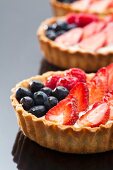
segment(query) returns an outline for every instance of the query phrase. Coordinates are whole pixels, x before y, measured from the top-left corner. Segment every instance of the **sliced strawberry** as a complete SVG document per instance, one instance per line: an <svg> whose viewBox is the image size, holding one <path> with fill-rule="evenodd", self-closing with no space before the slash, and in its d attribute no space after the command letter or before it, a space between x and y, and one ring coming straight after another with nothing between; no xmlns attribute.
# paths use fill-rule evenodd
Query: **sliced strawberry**
<svg viewBox="0 0 113 170"><path fill-rule="evenodd" d="M70 90L75 86L78 81L78 78L76 77L70 77L67 76L60 78L57 83L56 85L58 86L62 86L68 88L66 89Z"/></svg>
<svg viewBox="0 0 113 170"><path fill-rule="evenodd" d="M62 44L68 47L68 46L72 46L79 42L81 40L83 33L83 32L82 28L77 28L73 29L67 32L62 35L57 37L55 40L57 43Z"/></svg>
<svg viewBox="0 0 113 170"><path fill-rule="evenodd" d="M110 22L104 30L107 35L106 45L109 45L113 43L113 36L112 32L113 30L113 22L111 22L111 24Z"/></svg>
<svg viewBox="0 0 113 170"><path fill-rule="evenodd" d="M106 104L107 102L110 107L110 115L109 120L113 120L113 91L112 92L108 92L104 97L103 100L104 102L105 100Z"/></svg>
<svg viewBox="0 0 113 170"><path fill-rule="evenodd" d="M78 125L81 126L88 126L94 128L92 127L97 127L102 124L104 125L108 120L109 118L110 111L109 107L107 103L103 102L103 103L95 105L95 107L94 107L90 110L85 113L85 114L81 116L77 122Z"/></svg>
<svg viewBox="0 0 113 170"><path fill-rule="evenodd" d="M59 124L68 125L73 125L76 121L78 119L78 115L76 101L75 99L70 97L71 98L66 98L58 103L58 104L51 109L47 112L45 117L47 121L48 120Z"/></svg>
<svg viewBox="0 0 113 170"><path fill-rule="evenodd" d="M89 104L89 93L88 88L86 84L87 83L79 82L73 87L74 88L70 91L69 95L70 97L70 95L76 98L77 100L77 108L78 112L80 112L86 110Z"/></svg>
<svg viewBox="0 0 113 170"><path fill-rule="evenodd" d="M97 102L101 101L103 97L106 93L108 90L108 72L106 68L102 68L99 70L98 71L89 83L88 85L89 89L89 103L92 104L95 102Z"/></svg>
<svg viewBox="0 0 113 170"><path fill-rule="evenodd" d="M79 78L77 79L81 82L86 82L86 75L84 71L80 69L76 68L72 68L70 69L65 72L65 76L74 77Z"/></svg>
<svg viewBox="0 0 113 170"><path fill-rule="evenodd" d="M92 12L96 12L101 13L106 11L104 10L107 10L110 6L110 4L111 6L113 2L111 1L113 0L103 0L101 1L97 1L92 3L90 6L89 10Z"/></svg>
<svg viewBox="0 0 113 170"><path fill-rule="evenodd" d="M107 66L108 76L108 90L111 91L113 90L113 63Z"/></svg>
<svg viewBox="0 0 113 170"><path fill-rule="evenodd" d="M54 76L50 76L47 80L45 84L45 86L50 88L53 89L56 87L57 81L63 76L59 75L52 75Z"/></svg>
<svg viewBox="0 0 113 170"><path fill-rule="evenodd" d="M113 21L113 15L107 15L106 18L105 16L103 20L107 23L108 23Z"/></svg>
<svg viewBox="0 0 113 170"><path fill-rule="evenodd" d="M87 38L82 40L79 44L80 47L87 50L94 51L102 47L106 44L106 34L103 32L99 32L101 33L97 33Z"/></svg>

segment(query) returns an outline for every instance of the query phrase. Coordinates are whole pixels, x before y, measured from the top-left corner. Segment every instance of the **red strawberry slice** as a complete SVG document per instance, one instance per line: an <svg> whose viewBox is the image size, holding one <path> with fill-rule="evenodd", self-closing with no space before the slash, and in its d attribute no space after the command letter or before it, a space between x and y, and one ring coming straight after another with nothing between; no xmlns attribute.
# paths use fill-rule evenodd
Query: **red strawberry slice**
<svg viewBox="0 0 113 170"><path fill-rule="evenodd" d="M82 40L79 44L80 47L87 50L92 51L94 51L102 47L106 44L106 34L103 32L99 32L101 33L97 33L87 38Z"/></svg>
<svg viewBox="0 0 113 170"><path fill-rule="evenodd" d="M56 86L61 86L65 87L69 90L71 90L76 84L78 82L78 78L76 77L70 77L66 76L61 78L60 78L57 83Z"/></svg>
<svg viewBox="0 0 113 170"><path fill-rule="evenodd" d="M82 82L86 82L86 75L84 71L80 69L76 68L72 68L68 70L67 70L65 74L65 76L74 77L78 78L78 81Z"/></svg>
<svg viewBox="0 0 113 170"><path fill-rule="evenodd" d="M93 22L89 24L83 28L83 34L84 32L83 37L85 38L90 36L101 31L102 31L106 24L104 23L106 22L101 22L103 21L99 22Z"/></svg>
<svg viewBox="0 0 113 170"><path fill-rule="evenodd" d="M90 110L85 113L85 114L81 116L77 122L78 125L81 126L88 126L94 128L92 127L97 127L102 124L104 125L108 120L109 118L110 111L109 107L107 103L103 102L103 103L95 105L95 107L94 107Z"/></svg>
<svg viewBox="0 0 113 170"><path fill-rule="evenodd" d="M109 120L113 120L113 91L112 92L108 92L104 97L103 100L104 102L105 100L106 104L107 102L110 107L110 115Z"/></svg>
<svg viewBox="0 0 113 170"><path fill-rule="evenodd" d="M89 90L89 103L92 104L95 102L97 102L101 101L103 97L106 93L108 90L108 72L106 68L102 68L99 70L98 71L92 79L88 84Z"/></svg>
<svg viewBox="0 0 113 170"><path fill-rule="evenodd" d="M111 91L113 90L113 63L107 66L108 76L108 90Z"/></svg>
<svg viewBox="0 0 113 170"><path fill-rule="evenodd" d="M110 22L104 30L107 35L106 45L108 45L113 44L113 33L112 35L113 27L113 22L111 22L111 24Z"/></svg>
<svg viewBox="0 0 113 170"><path fill-rule="evenodd" d="M89 10L93 12L96 12L101 13L108 9L112 4L113 3L112 0L104 0L100 1L97 1L92 3L90 6Z"/></svg>
<svg viewBox="0 0 113 170"><path fill-rule="evenodd" d="M45 84L45 86L50 88L53 89L56 87L57 81L63 76L59 75L52 75L54 76L50 76L47 80Z"/></svg>
<svg viewBox="0 0 113 170"><path fill-rule="evenodd" d="M55 123L66 125L71 125L75 124L75 123L78 118L77 107L76 103L76 99L69 97L71 98L66 98L58 103L58 104L51 109L47 112L45 117L47 121L48 120L51 121Z"/></svg>
<svg viewBox="0 0 113 170"><path fill-rule="evenodd" d="M57 37L55 40L57 43L62 44L68 47L68 46L72 46L79 42L81 40L83 33L83 32L82 28L77 28L73 29L69 31L68 32L63 34L63 35Z"/></svg>
<svg viewBox="0 0 113 170"><path fill-rule="evenodd" d="M70 95L76 98L77 100L77 108L78 112L85 111L87 108L89 104L89 93L88 88L86 84L87 83L79 82L73 87L74 88L70 91L69 95L70 97Z"/></svg>

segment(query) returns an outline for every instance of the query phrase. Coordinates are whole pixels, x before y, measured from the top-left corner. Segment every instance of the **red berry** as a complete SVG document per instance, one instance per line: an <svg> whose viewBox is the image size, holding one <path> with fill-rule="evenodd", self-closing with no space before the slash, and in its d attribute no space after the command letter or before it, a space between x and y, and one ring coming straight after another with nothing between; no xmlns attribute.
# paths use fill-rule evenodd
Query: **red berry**
<svg viewBox="0 0 113 170"><path fill-rule="evenodd" d="M92 79L88 84L89 92L89 103L92 104L95 102L97 102L101 101L104 96L108 90L108 74L107 69L103 67L104 68L99 69L98 71Z"/></svg>
<svg viewBox="0 0 113 170"><path fill-rule="evenodd" d="M68 24L74 24L75 23L76 15L75 13L70 13L72 14L68 14L66 20Z"/></svg>
<svg viewBox="0 0 113 170"><path fill-rule="evenodd" d="M108 76L108 87L109 91L112 91L113 89L113 63L107 66Z"/></svg>
<svg viewBox="0 0 113 170"><path fill-rule="evenodd" d="M74 77L67 77L69 76L65 77L67 76L60 78L57 83L57 86L62 86L68 89L69 90L70 90L75 86L78 81L78 78Z"/></svg>
<svg viewBox="0 0 113 170"><path fill-rule="evenodd" d="M70 97L70 95L76 98L77 100L77 110L78 112L85 111L87 108L89 104L89 93L88 89L87 84L82 82L78 82L72 89L69 94Z"/></svg>
<svg viewBox="0 0 113 170"><path fill-rule="evenodd" d="M88 126L94 128L92 127L97 127L102 124L104 124L108 121L110 112L110 109L107 103L103 102L104 103L99 103L95 104L95 108L94 106L91 110L88 110L85 114L81 116L77 122L78 125L81 126Z"/></svg>
<svg viewBox="0 0 113 170"><path fill-rule="evenodd" d="M74 77L79 78L77 79L81 82L86 82L86 75L84 71L80 69L76 68L72 68L72 69L67 70L65 74L65 75L70 77Z"/></svg>
<svg viewBox="0 0 113 170"><path fill-rule="evenodd" d="M50 88L53 89L56 87L57 81L63 76L59 75L54 75L50 77L49 77L46 82L45 85L45 86Z"/></svg>
<svg viewBox="0 0 113 170"><path fill-rule="evenodd" d="M68 97L66 98L61 101L55 106L47 112L45 117L47 121L48 120L51 121L55 123L66 125L73 125L76 121L78 119L78 115L76 103L76 99L70 97L69 99Z"/></svg>
<svg viewBox="0 0 113 170"><path fill-rule="evenodd" d="M97 16L93 14L89 14L81 13L82 14L78 14L76 18L75 16L75 22L79 27L83 27L91 23L91 22L98 21L99 20Z"/></svg>

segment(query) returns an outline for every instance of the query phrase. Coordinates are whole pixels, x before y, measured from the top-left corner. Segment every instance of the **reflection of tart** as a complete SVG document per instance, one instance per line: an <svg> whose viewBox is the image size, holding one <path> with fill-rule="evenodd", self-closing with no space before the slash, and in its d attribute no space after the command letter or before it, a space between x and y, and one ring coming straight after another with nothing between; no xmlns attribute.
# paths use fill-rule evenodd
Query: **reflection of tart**
<svg viewBox="0 0 113 170"><path fill-rule="evenodd" d="M95 71L101 67L105 66L113 61L113 38L112 34L113 26L113 21L112 16L107 16L104 18L97 17L96 15L92 14L71 14L65 17L53 18L49 19L44 22L43 22L38 31L37 35L39 39L41 47L42 50L47 60L51 63L58 66L63 68L78 67L90 72Z"/></svg>
<svg viewBox="0 0 113 170"><path fill-rule="evenodd" d="M111 0L51 0L51 5L53 9L54 14L57 16L61 16L66 14L70 12L86 12L100 14L109 14L113 13L113 1Z"/></svg>
<svg viewBox="0 0 113 170"><path fill-rule="evenodd" d="M16 112L19 125L25 135L42 146L56 150L64 152L73 153L91 153L104 152L113 149L113 109L113 69L113 64L102 68L95 74L86 74L81 70L75 68L60 72L48 72L40 76L33 77L29 79L23 81L18 84L12 91L13 93L11 97L12 104ZM57 100L57 102L54 101Z"/></svg>
<svg viewBox="0 0 113 170"><path fill-rule="evenodd" d="M18 163L17 164L17 169L22 170L29 170L34 169L32 170L37 170L37 166L39 170L47 169L51 170L56 168L54 167L58 167L58 170L64 170L68 168L68 169L75 170L75 168L81 170L85 169L89 169L89 167L96 167L96 169L101 169L108 170L108 168L113 166L113 156L112 152L108 152L99 154L87 155L88 156L84 155L62 154L58 153L60 152L55 152L46 148L43 148L32 141L25 136L24 136L22 132L20 131L17 135L15 144L14 145L12 153L14 162ZM93 169L91 168L90 168L91 170ZM82 161L82 165L81 163ZM104 161L104 165L103 163Z"/></svg>

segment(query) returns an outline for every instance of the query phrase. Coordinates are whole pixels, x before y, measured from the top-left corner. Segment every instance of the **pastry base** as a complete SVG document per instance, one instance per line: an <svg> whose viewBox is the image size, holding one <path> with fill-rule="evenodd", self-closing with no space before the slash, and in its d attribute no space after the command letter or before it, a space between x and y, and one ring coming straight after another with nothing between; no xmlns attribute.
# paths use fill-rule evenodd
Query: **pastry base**
<svg viewBox="0 0 113 170"><path fill-rule="evenodd" d="M57 66L64 69L73 67L77 67L82 69L86 71L87 72L94 72L98 70L100 68L108 65L113 62L113 50L110 52L103 53L87 51L79 49L73 50L59 46L56 42L52 41L46 37L45 33L45 29L46 25L51 24L55 22L59 19L64 19L64 17L53 17L53 18L45 20L41 25L38 30L37 33L37 37L39 41L42 52L48 62Z"/></svg>
<svg viewBox="0 0 113 170"><path fill-rule="evenodd" d="M113 149L113 123L111 123L94 128L87 127L81 128L76 128L72 126L59 125L46 120L45 119L44 117L40 118L38 118L24 110L21 105L22 104L19 104L15 97L15 92L18 87L28 87L28 83L30 80L34 80L34 79L43 81L44 82L47 78L47 77L52 75L54 74L63 73L61 72L50 72L46 73L41 76L32 77L32 78L25 80L16 85L16 86L12 91L11 101L17 116L17 120L20 127L24 134L32 140L41 145L42 146L55 150L62 152L71 153L85 154L90 153L95 153L108 151Z"/></svg>

